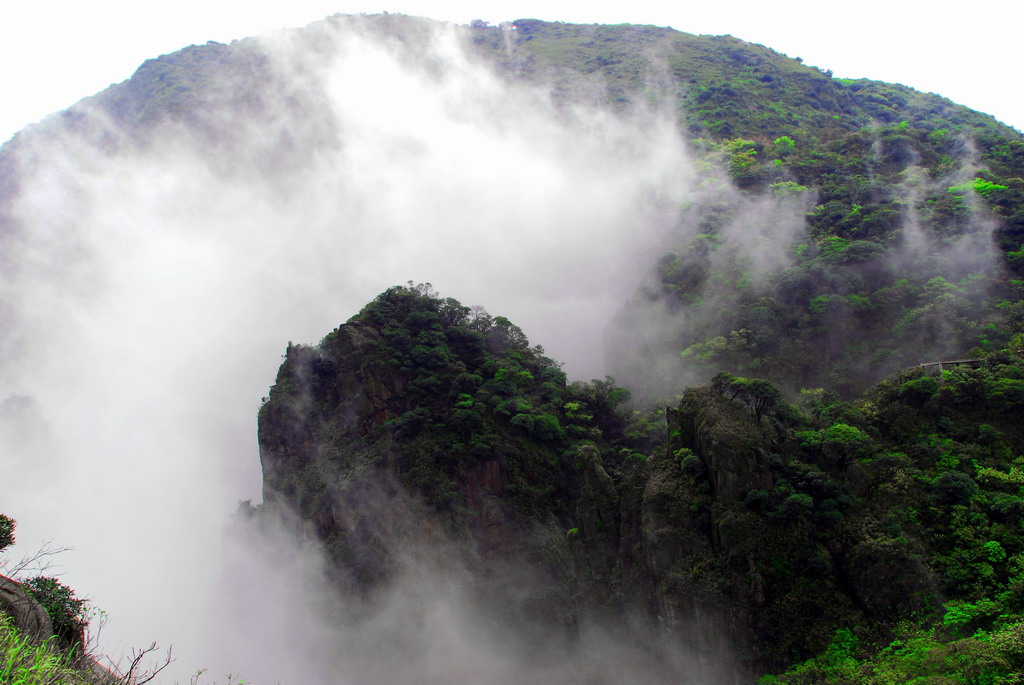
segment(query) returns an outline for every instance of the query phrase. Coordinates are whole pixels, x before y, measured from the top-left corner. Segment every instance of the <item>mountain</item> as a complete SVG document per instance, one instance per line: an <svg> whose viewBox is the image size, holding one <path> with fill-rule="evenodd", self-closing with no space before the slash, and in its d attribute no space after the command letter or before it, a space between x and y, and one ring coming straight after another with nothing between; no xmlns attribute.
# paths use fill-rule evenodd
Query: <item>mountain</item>
<svg viewBox="0 0 1024 685"><path fill-rule="evenodd" d="M788 387L823 385L854 393L899 367L1005 343L1020 318L1013 303L1018 302L1024 220L1021 212L1024 143L1019 132L939 96L876 81L838 79L764 47L725 36L696 36L658 27L578 25L522 20L493 26L478 23L449 36L465 54L509 84L530 84L547 90L564 111L586 104L628 110L645 107L669 113L687 138L697 169L684 203L659 241L657 267L608 331L608 367L617 379L651 391L651 399L681 391L684 385L665 378L705 381L719 368L772 377ZM382 41L403 66L439 84L454 67L433 55L437 23L398 15L355 17L338 15L295 34L310 53L281 65L269 55L273 46L253 39L192 47L144 63L132 78L15 137L1 156L0 208L20 182L12 157L34 140L64 129L112 154L123 147L159 147L165 126L184 127L217 173L282 183L312 167L320 150L344 147L344 132L329 114L329 75L308 68L307 59L329 64L359 39ZM18 221L6 214L4 234Z"/></svg>
<svg viewBox="0 0 1024 685"><path fill-rule="evenodd" d="M46 416L59 436L103 460L123 441L194 467L235 437L211 428L224 406L267 382L249 370L290 337L317 336L357 310L317 344L290 344L258 419L264 504L242 509L241 526L270 531L282 520L291 540L310 540L323 556L327 588L316 597L325 621L314 679L339 669L363 681L622 682L898 682L926 676L1008 684L1021 670L1021 456L1024 139L1019 132L939 96L876 81L839 79L759 45L647 26L573 25L532 20L455 27L401 15L336 16L301 30L231 43L194 46L147 62L130 78L19 134L0 151L0 266L3 270L4 380L28 398L0 405L4 445L36 456L54 452ZM390 287L360 309L366 289L389 286L395 267L440 275L520 323L439 295L429 284ZM66 418L102 409L97 391L131 430L112 437ZM164 418L135 421L155 385L174 397ZM398 671L383 670L376 650L392 641L409 649ZM576 365L611 372L604 380L573 380ZM338 652L337 627L368 656ZM147 429L173 445L164 452L143 438Z"/></svg>
<svg viewBox="0 0 1024 685"><path fill-rule="evenodd" d="M511 323L412 285L391 288L315 346L291 346L259 418L265 505L272 515L293 511L325 548L340 585L351 594L386 592L393 579L432 565L471 570L467 583L480 611L491 612L513 642L543 630L542 658L573 659L557 652L558 634L585 636L621 616L633 621L614 638L646 655L651 682L748 682L753 675L782 670L818 653L826 655L779 682L884 682L883 674L931 672L913 661L923 652L940 661L968 647L983 661L973 667L1002 683L1024 663L1024 655L1012 640L1021 627L1020 575L1015 560L1024 548L1018 520L1024 511L1016 476L1023 446L1017 419L1024 404L1024 362L1017 348L942 370L914 368L888 379L855 402L842 402L835 393L805 390L799 407L789 404L771 383L720 373L708 387L691 388L664 417L625 410L626 392L608 382L572 383ZM925 645L885 663L856 662L893 641L912 639ZM946 663L934 672L959 672Z"/></svg>

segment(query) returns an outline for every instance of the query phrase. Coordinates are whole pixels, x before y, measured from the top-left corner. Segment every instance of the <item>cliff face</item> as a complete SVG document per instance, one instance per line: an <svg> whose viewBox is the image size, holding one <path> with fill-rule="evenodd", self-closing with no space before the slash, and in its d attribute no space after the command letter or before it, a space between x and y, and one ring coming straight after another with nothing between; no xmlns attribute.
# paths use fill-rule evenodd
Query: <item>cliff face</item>
<svg viewBox="0 0 1024 685"><path fill-rule="evenodd" d="M863 409L841 402L808 404L805 413L788 404L770 383L720 375L711 386L690 389L645 438L621 408L621 392L608 382L572 383L506 319L467 309L421 288L391 288L316 347L292 346L260 415L259 432L267 508L294 510L311 534L322 541L345 592L371 598L399 575L425 567L466 574L480 604L521 626L542 626L569 639L592 622L622 623L622 638L644 644L653 659L684 663L681 671L703 682L730 682L787 666L827 647L838 631L855 627L866 640L886 641L901 622L939 617L942 602L965 591L951 580L941 511L911 520L900 513L941 497L963 501L971 487L916 447L913 467L895 447L932 427L979 420L979 411L1007 430L996 404L963 414L951 379L947 409L916 393L883 384ZM918 371L898 388L931 387ZM1018 373L994 362L989 377ZM995 458L1013 453L1009 443L989 452Z"/></svg>
<svg viewBox="0 0 1024 685"><path fill-rule="evenodd" d="M825 407L805 421L716 389L690 391L659 437L637 436L611 384L573 384L512 325L413 288L391 290L315 347L292 346L259 421L267 506L291 509L329 553L342 588L371 596L417 564L471 570L478 595L499 610L573 634L587 621L636 617L627 631L665 658L692 654L705 681L786 665L826 647L837 629L853 627L882 646L903 617L934 617L940 600L965 602L965 632L1024 609L1024 505L1017 420L1024 404L1021 368L948 371L937 381L907 377L855 410ZM617 328L627 353L609 355L638 388L657 376L665 396L727 368L770 377L792 389L820 384L851 395L891 370L968 351L971 358L1004 348L1024 323L1024 139L991 118L901 86L841 79L730 37L697 37L655 27L570 25L524 20L502 27L474 26L457 31L467 61L510 83L541 85L539 111L582 108L599 90L600 119L635 102L673 113L695 168L668 168L668 177L693 175L693 194L663 228L643 206L602 213L665 250ZM65 294L94 293L93 277L109 272L112 287L150 269L136 255L188 255L209 218L211 256L210 273L234 273L258 243L260 257L222 292L220 315L232 322L242 291L254 300L294 288L295 302L323 296L312 273L346 273L333 252L352 235L388 234L361 208L391 203L388 191L429 175L408 173L419 153L400 122L366 159L399 170L382 184L358 182L369 168L340 152L386 121L349 128L349 107L411 83L474 88L432 44L433 22L382 16L334 18L274 47L261 40L193 47L146 63L131 79L23 134L0 150L0 261L12 275L2 340L12 351L48 324L34 312L54 311L51 330L64 330ZM494 171L516 166L481 147L466 178L494 176L496 193L479 193L448 240L405 261L419 269L495 253L494 265L537 254L545 267L604 234L587 231L564 253L549 248L543 222L505 210L534 205L556 218L547 192L523 196L521 181ZM357 36L383 49L404 77L385 83L328 68ZM146 297L84 309L83 329L112 331L116 312L149 310ZM532 242L494 228L475 207L543 227ZM183 175L196 183L134 183L149 172L99 179L94 172L142 168ZM582 261L576 271L603 288L618 264ZM498 139L514 119L499 117L463 141ZM82 279L66 278L63 255L85 255ZM488 89L479 95L483 119L506 108ZM643 205L671 205L673 195L640 187ZM140 232L125 217L162 217L177 217ZM608 160L609 188L635 173ZM404 213L419 234L450 220L446 210L435 224ZM160 278L139 280L132 293L165 292ZM464 131L463 108L444 102L452 128ZM180 236L179 251L136 236ZM584 155L564 170L567 179L594 164ZM592 196L569 187L561 196L579 206ZM351 260L374 259L388 247L352 252ZM455 182L449 200L475 195ZM268 315L260 310L244 320L258 327ZM114 178L131 180L121 201ZM438 194L427 190L422 207L435 207Z"/></svg>
<svg viewBox="0 0 1024 685"><path fill-rule="evenodd" d="M350 592L368 597L386 589L391 578L424 564L440 570L473 569L489 605L546 622L571 622L571 567L564 541L571 517L571 484L560 474L570 468L563 456L565 438L555 397L566 389L564 376L552 362L527 346L521 332L505 320L470 316L469 310L453 301L441 301L410 288L394 288L380 297L359 315L330 334L318 347L290 346L269 399L260 411L259 432L266 503L294 510L322 542L337 571L337 581Z"/></svg>
<svg viewBox="0 0 1024 685"><path fill-rule="evenodd" d="M425 567L470 573L471 593L482 608L510 620L509 625L569 640L587 625L629 623L614 629L625 639L643 643L654 659L677 662L682 653L688 674L723 682L734 678L728 629L712 621L708 635L691 632L689 622L718 614L721 603L712 598L694 599L662 586L680 564L708 552L709 542L690 528L677 477L678 465L662 454L640 455L622 463L623 433L612 384L566 384L564 374L504 318L470 313L453 300L442 301L411 288L393 288L314 347L290 346L275 385L260 413L259 431L266 507L296 511L307 532L320 539L335 568L338 584L348 593L372 598L400 574Z"/></svg>
<svg viewBox="0 0 1024 685"><path fill-rule="evenodd" d="M266 506L293 510L325 548L344 592L372 598L400 573L423 567L470 571L474 591L483 604L522 625L554 627L568 637L587 623L633 616L632 639L650 642L655 656L687 655L687 673L714 682L727 682L762 666L778 644L777 623L786 601L808 601L803 590L778 581L768 571L783 545L798 563L810 553L800 532L779 534L742 503L749 491L773 488L767 460L779 432L739 403L709 389L689 392L678 410L669 412L668 435L644 455L621 458L629 442L614 410L613 386L567 384L559 369L503 318L471 313L453 300L440 300L410 287L388 291L316 347L290 346L276 382L260 412L259 434ZM837 603L856 610L837 579L835 596L821 595L812 608L820 614ZM890 563L885 549L855 551L851 557Z"/></svg>

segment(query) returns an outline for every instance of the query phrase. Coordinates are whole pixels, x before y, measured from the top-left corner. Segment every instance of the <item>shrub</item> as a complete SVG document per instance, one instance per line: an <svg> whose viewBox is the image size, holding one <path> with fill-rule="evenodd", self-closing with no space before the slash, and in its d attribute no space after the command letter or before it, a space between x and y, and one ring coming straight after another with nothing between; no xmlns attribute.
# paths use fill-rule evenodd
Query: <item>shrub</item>
<svg viewBox="0 0 1024 685"><path fill-rule="evenodd" d="M767 491L763 489L752 489L745 494L744 504L747 508L753 511L765 511L769 505L769 495Z"/></svg>
<svg viewBox="0 0 1024 685"><path fill-rule="evenodd" d="M532 415L519 413L513 416L510 421L510 425L514 426L528 432L532 432L534 428L534 423L535 419Z"/></svg>
<svg viewBox="0 0 1024 685"><path fill-rule="evenodd" d="M681 456L680 463L681 470L685 473L697 479L703 478L707 472L704 464L698 456L687 449L686 454Z"/></svg>
<svg viewBox="0 0 1024 685"><path fill-rule="evenodd" d="M995 517L999 520L1010 523L1016 523L1024 518L1024 499L1016 495L1000 492L991 495L989 506Z"/></svg>
<svg viewBox="0 0 1024 685"><path fill-rule="evenodd" d="M26 581L23 586L39 604L43 606L49 615L56 631L73 634L86 624L85 613L86 601L75 597L75 593L72 589L52 577L39 576Z"/></svg>
<svg viewBox="0 0 1024 685"><path fill-rule="evenodd" d="M924 376L907 382L901 385L899 389L899 398L917 409L921 409L924 404L938 394L939 386L938 380L931 376Z"/></svg>
<svg viewBox="0 0 1024 685"><path fill-rule="evenodd" d="M538 438L549 441L562 439L563 435L563 431L556 417L548 414L544 414L536 417L534 423L533 430Z"/></svg>
<svg viewBox="0 0 1024 685"><path fill-rule="evenodd" d="M989 598L982 598L975 602L951 602L946 607L946 611L943 617L943 624L947 626L967 626L992 617L999 614L1004 609L1000 604Z"/></svg>
<svg viewBox="0 0 1024 685"><path fill-rule="evenodd" d="M452 415L450 425L452 429L464 436L470 435L478 432L482 430L484 426L484 419L479 413L471 408L457 408Z"/></svg>
<svg viewBox="0 0 1024 685"><path fill-rule="evenodd" d="M845 469L852 461L867 458L875 452L876 446L872 438L860 429L845 423L836 423L824 430L797 431L795 435L803 447L819 453L841 469Z"/></svg>
<svg viewBox="0 0 1024 685"><path fill-rule="evenodd" d="M6 515L0 514L0 551L15 543L14 530L17 522Z"/></svg>
<svg viewBox="0 0 1024 685"><path fill-rule="evenodd" d="M792 522L796 520L802 515L810 513L813 508L814 503L812 497L803 493L796 493L788 496L779 506L772 517L776 523L783 524Z"/></svg>
<svg viewBox="0 0 1024 685"><path fill-rule="evenodd" d="M936 478L934 485L934 493L939 502L946 504L956 504L968 501L977 491L977 484L967 475L958 471L946 471Z"/></svg>

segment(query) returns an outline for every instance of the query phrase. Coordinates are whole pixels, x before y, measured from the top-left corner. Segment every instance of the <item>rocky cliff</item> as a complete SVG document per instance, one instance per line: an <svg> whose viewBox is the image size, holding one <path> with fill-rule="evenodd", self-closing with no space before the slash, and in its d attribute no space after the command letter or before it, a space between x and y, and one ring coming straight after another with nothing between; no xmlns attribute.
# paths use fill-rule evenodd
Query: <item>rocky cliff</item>
<svg viewBox="0 0 1024 685"><path fill-rule="evenodd" d="M468 310L453 300L439 300L422 290L393 287L314 347L290 345L275 385L260 413L259 432L267 507L297 511L308 532L320 539L337 569L337 581L351 593L371 596L387 589L389 580L411 568L470 569L476 602L517 627L570 641L586 624L627 622L623 639L656 640L645 647L655 659L671 660L673 653L691 654L680 632L694 614L681 611L657 589L681 552L661 538L673 487L664 455L621 457L627 445L618 404L624 395L610 383L568 384L562 371L506 319ZM690 674L724 673L726 635L718 630L711 642L698 644L706 665L688 664Z"/></svg>
<svg viewBox="0 0 1024 685"><path fill-rule="evenodd" d="M609 382L567 383L563 373L510 322L435 296L428 288L398 287L387 291L316 346L291 346L260 416L259 432L267 506L293 510L325 547L346 590L369 596L388 587L389 579L424 562L469 571L472 586L486 605L513 619L571 635L592 621L624 624L622 638L644 643L652 657L701 682L739 682L756 672L779 670L828 646L837 630L856 625L866 640L885 641L900 622L938 617L951 585L939 574L936 545L925 527L895 520L898 508L931 495L922 481L910 484L886 454L883 423L842 402L796 409L771 384L722 374L708 387L690 389L661 422L637 429L640 413L624 411L622 391ZM902 491L890 482L899 473Z"/></svg>

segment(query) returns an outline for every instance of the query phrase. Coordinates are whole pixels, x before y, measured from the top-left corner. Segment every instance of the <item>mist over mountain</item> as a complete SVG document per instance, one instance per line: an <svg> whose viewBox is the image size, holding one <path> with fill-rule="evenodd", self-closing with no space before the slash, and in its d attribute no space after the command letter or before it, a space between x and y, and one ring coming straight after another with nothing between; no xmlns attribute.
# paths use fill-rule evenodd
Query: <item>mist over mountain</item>
<svg viewBox="0 0 1024 685"><path fill-rule="evenodd" d="M530 20L459 27L401 15L337 16L298 30L186 49L145 62L132 77L20 133L0 150L0 475L5 513L18 518L21 545L53 537L70 546L65 579L111 615L102 646L111 654L151 640L175 645L179 682L206 666L210 683L236 672L253 682L746 682L756 675L805 668L788 682L832 682L898 667L872 659L895 638L978 651L1001 679L1021 663L1012 641L1021 626L1020 445L1024 138L990 117L899 85L840 79L756 44L653 27L576 25ZM970 359L933 377L920 363Z"/></svg>

